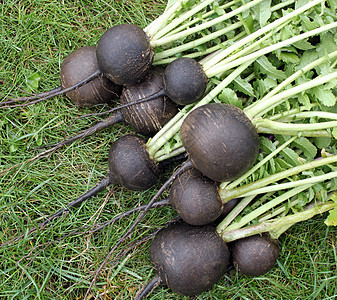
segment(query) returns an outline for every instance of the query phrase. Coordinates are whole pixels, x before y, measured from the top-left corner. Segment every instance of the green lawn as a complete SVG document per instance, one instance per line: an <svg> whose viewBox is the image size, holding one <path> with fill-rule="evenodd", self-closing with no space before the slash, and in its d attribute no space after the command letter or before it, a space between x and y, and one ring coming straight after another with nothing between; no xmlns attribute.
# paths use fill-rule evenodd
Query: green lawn
<svg viewBox="0 0 337 300"><path fill-rule="evenodd" d="M81 109L74 106L69 99L63 96L23 108L0 109L0 237L2 242L33 227L45 217L79 196L104 178L107 172L107 156L110 143L131 130L124 125L115 126L85 140L64 148L49 157L26 163L25 162L40 152L36 147L60 140L104 118L100 116L79 119L69 128L75 117L107 108ZM127 229L137 216L130 217L95 233L91 232L95 225L110 219L119 213L147 202L159 186L145 192L131 192L117 186L110 187L71 212L67 217L55 221L44 230L0 249L0 299L82 299L91 280L91 275L100 264L116 241ZM38 92L58 86L60 64L66 55L81 46L94 45L105 30L116 24L131 22L144 27L164 10L166 1L50 1L34 0L14 1L6 0L0 5L0 45L1 53L0 82L2 95L20 96L24 94L21 90L26 88L26 79L37 73L41 78ZM327 228L323 222L324 218L319 216L291 229L280 238L281 255L277 266L267 275L256 278L251 278L238 274L233 270L228 274L211 290L200 295L198 299L337 299L337 247L336 228ZM102 272L91 295L100 295L97 299L132 299L137 291L154 275L148 256L149 241L131 250L114 265L114 256ZM150 212L128 242L144 237L177 215L171 208L162 208ZM147 299L188 299L174 294L163 286L155 290ZM162 182L172 170L173 166L161 177ZM81 227L80 231L70 237L69 233Z"/></svg>

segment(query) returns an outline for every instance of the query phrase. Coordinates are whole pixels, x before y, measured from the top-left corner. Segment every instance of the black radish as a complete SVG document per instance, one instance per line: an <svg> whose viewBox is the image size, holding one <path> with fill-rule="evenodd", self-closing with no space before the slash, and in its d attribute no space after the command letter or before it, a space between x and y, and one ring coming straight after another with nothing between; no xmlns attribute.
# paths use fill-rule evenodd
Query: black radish
<svg viewBox="0 0 337 300"><path fill-rule="evenodd" d="M65 58L61 65L60 71L61 85L62 89L67 89L84 79L95 71L98 67L96 55L96 46L86 46L74 51ZM101 75L84 85L67 93L66 92L67 97L73 101L77 105L83 107L89 107L95 105L107 103L111 105L111 101L119 98L122 90L122 86L116 84Z"/></svg>
<svg viewBox="0 0 337 300"><path fill-rule="evenodd" d="M61 86L51 90L26 97L22 97L5 101L0 103L1 106L10 107L30 105L50 98L65 93L72 102L78 106L83 107L88 107L100 104L110 104L121 96L122 86L116 84L102 75L98 76L86 83L81 85L75 89L74 86L76 86L97 70L98 66L96 55L96 46L86 46L77 49L68 55L61 64L60 73Z"/></svg>
<svg viewBox="0 0 337 300"><path fill-rule="evenodd" d="M179 215L186 223L193 225L203 225L211 223L219 217L222 211L223 207L220 196L218 192L218 184L212 180L202 175L202 173L196 169L192 168L178 176L171 186L170 193L168 199Z"/></svg>
<svg viewBox="0 0 337 300"><path fill-rule="evenodd" d="M185 57L176 59L167 65L164 72L164 84L163 88L152 95L142 100L149 100L153 98L164 95L168 96L171 100L179 105L185 105L193 103L201 99L205 92L208 83L208 79L201 65L195 60L191 58Z"/></svg>
<svg viewBox="0 0 337 300"><path fill-rule="evenodd" d="M152 242L150 249L150 259L158 273L158 281L168 286L174 292L187 296L193 296L198 295L209 289L223 276L226 271L230 261L230 254L227 245L216 232L212 225L200 226L192 226L182 222L170 225L159 231ZM141 297L136 298L141 300Z"/></svg>
<svg viewBox="0 0 337 300"><path fill-rule="evenodd" d="M206 176L215 181L222 182L232 180L242 175L252 166L256 159L259 151L259 137L256 129L250 120L242 110L233 105L221 103L211 103L199 107L190 112L183 122L180 130L181 140L186 151L193 166L200 171Z"/></svg>
<svg viewBox="0 0 337 300"><path fill-rule="evenodd" d="M100 71L108 78L114 82L121 85L129 85L137 83L143 79L152 65L154 53L149 40L145 32L138 26L131 24L121 24L112 27L105 32L100 38L97 44L97 58Z"/></svg>
<svg viewBox="0 0 337 300"><path fill-rule="evenodd" d="M44 147L53 147L53 149L58 149L65 145L68 145L79 139L83 138L103 130L117 123L121 123L123 122L129 125L139 134L147 136L152 136L164 126L178 111L176 104L165 96L159 96L149 101L143 102L140 100L163 86L163 82L162 71L157 68L152 68L148 73L143 81L133 85L124 88L120 100L122 106L113 108L110 116L76 135L70 138L55 144L43 146Z"/></svg>
<svg viewBox="0 0 337 300"><path fill-rule="evenodd" d="M266 233L262 235L255 235L241 239L236 240L230 243L230 251L232 256L233 264L237 267L239 272L249 276L259 276L265 274L271 270L274 266L280 254L280 251L278 243L276 240L270 238Z"/></svg>

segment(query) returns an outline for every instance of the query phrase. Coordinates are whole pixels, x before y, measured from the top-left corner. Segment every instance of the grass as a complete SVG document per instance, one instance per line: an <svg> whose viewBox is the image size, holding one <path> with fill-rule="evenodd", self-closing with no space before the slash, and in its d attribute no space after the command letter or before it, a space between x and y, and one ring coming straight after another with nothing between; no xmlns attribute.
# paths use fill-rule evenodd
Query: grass
<svg viewBox="0 0 337 300"><path fill-rule="evenodd" d="M78 109L64 96L32 106L0 111L0 238L2 242L33 227L45 217L79 196L105 177L107 170L106 160L110 143L124 134L131 132L130 128L120 125L62 149L50 157L29 163L24 163L39 152L35 147L60 140L65 136L78 131L103 118L98 116L78 120L68 129L75 117L105 108L89 109ZM91 279L90 275L100 264L110 249L137 216L133 216L95 233L87 233L95 226L130 208L144 203L154 194L155 189L144 192L131 192L115 185L89 200L64 218L56 220L44 230L0 250L0 299L82 299ZM26 78L37 72L41 77L39 92L59 85L59 68L64 57L76 48L87 45L94 45L105 30L115 24L132 22L143 27L163 11L166 1L31 1L6 1L0 6L1 89L0 94L11 95L25 95L20 89L26 88ZM250 278L239 274L234 270L229 273L211 290L200 295L197 299L335 299L337 294L336 276L337 254L336 228L326 228L320 216L292 228L280 238L282 252L277 266L267 275L256 278ZM115 265L112 258L101 274L92 295L100 294L99 299L132 299L141 286L154 275L148 256L149 241L131 250ZM149 213L128 242L147 235L177 215L169 208L162 208ZM148 299L186 299L161 286ZM81 227L79 233L68 236L74 230ZM173 170L173 166L162 179Z"/></svg>

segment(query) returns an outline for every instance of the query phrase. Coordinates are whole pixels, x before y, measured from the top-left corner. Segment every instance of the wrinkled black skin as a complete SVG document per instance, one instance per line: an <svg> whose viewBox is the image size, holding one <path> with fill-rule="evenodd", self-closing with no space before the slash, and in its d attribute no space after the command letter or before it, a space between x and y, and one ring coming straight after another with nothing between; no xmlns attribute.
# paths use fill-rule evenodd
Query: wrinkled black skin
<svg viewBox="0 0 337 300"><path fill-rule="evenodd" d="M262 235L256 235L234 241L230 243L230 251L232 256L233 264L237 267L239 272L249 276L259 276L265 274L271 270L274 266L280 254L279 246L277 241L270 238L266 233Z"/></svg>
<svg viewBox="0 0 337 300"><path fill-rule="evenodd" d="M131 24L121 24L112 27L109 29L102 35L97 44L97 58L100 71L111 80L117 84L124 85L129 85L134 84L140 81L144 78L152 64L153 60L154 52L150 45L149 40L145 32L138 26Z"/></svg>
<svg viewBox="0 0 337 300"><path fill-rule="evenodd" d="M76 50L68 55L63 61L60 68L61 86L63 90L76 84L90 75L98 69L98 65L96 55L96 46L86 46ZM69 99L77 105L81 107L88 107L100 104L111 104L112 101L120 97L122 90L122 86L116 84L101 75L84 85L74 90L67 93L66 94Z"/></svg>
<svg viewBox="0 0 337 300"><path fill-rule="evenodd" d="M259 137L256 129L249 119L242 110L232 105L221 103L211 103L199 107L188 114L181 127L180 135L184 146L194 167L213 180L220 182L234 180L243 174L254 164L259 152Z"/></svg>
<svg viewBox="0 0 337 300"><path fill-rule="evenodd" d="M151 160L145 146L145 142L143 138L139 136L130 134L131 135L126 135L113 142L109 151L108 159L109 169L109 176L112 184L116 183L131 190L145 190L151 187L158 181L159 169L155 162Z"/></svg>
<svg viewBox="0 0 337 300"><path fill-rule="evenodd" d="M185 57L183 57L175 60L169 64L167 66L164 73L164 77L165 91L166 95L170 98L176 103L180 105L185 105L190 104L199 100L204 94L208 83L208 79L202 67L198 62L193 59Z"/></svg>
<svg viewBox="0 0 337 300"><path fill-rule="evenodd" d="M192 168L179 176L171 186L169 198L170 203L175 209L179 215L186 223L197 226L209 224L216 220L221 214L223 205L218 191L218 184L212 180L202 175L202 173L194 168Z"/></svg>
<svg viewBox="0 0 337 300"><path fill-rule="evenodd" d="M221 277L225 272L229 263L229 259L230 255L226 244L217 234L214 227L210 225L202 226L192 226L185 223L176 223L162 230L157 234L150 247L150 258L159 275L162 282L166 285L174 292L187 296L193 296L198 295L212 287Z"/></svg>
<svg viewBox="0 0 337 300"><path fill-rule="evenodd" d="M159 96L149 101L126 107L122 109L122 112L125 122L129 124L136 132L146 136L152 136L158 132L178 111L177 105L166 96ZM162 89L164 84L163 81L163 70L158 68L151 68L148 73L142 81L136 84L124 87L120 101L122 105L140 100Z"/></svg>

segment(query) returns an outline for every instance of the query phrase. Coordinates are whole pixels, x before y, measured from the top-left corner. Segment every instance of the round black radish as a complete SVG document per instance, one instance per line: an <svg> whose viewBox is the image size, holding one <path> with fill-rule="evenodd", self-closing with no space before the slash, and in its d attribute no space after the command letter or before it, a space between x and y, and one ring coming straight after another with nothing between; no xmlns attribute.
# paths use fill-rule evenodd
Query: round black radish
<svg viewBox="0 0 337 300"><path fill-rule="evenodd" d="M182 57L175 60L169 64L167 66L164 73L164 79L165 89L166 95L170 98L176 103L181 105L185 105L190 104L199 100L203 96L207 86L208 79L202 67L198 62L191 58Z"/></svg>
<svg viewBox="0 0 337 300"><path fill-rule="evenodd" d="M242 175L252 166L256 159L259 151L259 137L256 129L249 119L242 110L232 105L221 103L211 103L199 107L189 113L182 124L180 133L182 142L188 154L193 166L205 175L215 181L223 182L232 180Z"/></svg>
<svg viewBox="0 0 337 300"><path fill-rule="evenodd" d="M212 180L206 177L199 171L193 168L178 176L178 177L171 186L169 198L170 203L175 209L179 215L186 223L199 226L209 224L216 220L222 212L222 204L220 196L218 192L218 185Z"/></svg>
<svg viewBox="0 0 337 300"><path fill-rule="evenodd" d="M132 190L146 190L156 183L158 179L159 169L155 162L150 158L146 148L144 139L139 136L129 134L131 135L126 135L113 142L109 151L108 161L109 167L109 175L112 183L117 183L122 186Z"/></svg>
<svg viewBox="0 0 337 300"><path fill-rule="evenodd" d="M279 256L280 252L279 246L277 241L270 238L268 235L264 234L265 235L256 235L234 241L230 245L230 250L232 257L234 266L238 267L238 271L246 275L251 276L259 276L264 274L271 270L276 263Z"/></svg>
<svg viewBox="0 0 337 300"><path fill-rule="evenodd" d="M76 84L90 75L98 69L98 65L96 55L96 46L87 46L78 49L68 55L61 64L60 73L62 90L68 88ZM88 107L100 104L109 103L114 99L119 98L122 90L121 86L116 84L107 78L106 78L101 75L84 85L74 90L67 92L66 95L77 105L83 107Z"/></svg>
<svg viewBox="0 0 337 300"><path fill-rule="evenodd" d="M153 241L150 248L150 259L158 273L162 282L168 286L173 291L188 296L192 296L197 295L211 288L221 277L225 272L229 263L229 259L230 255L226 244L219 236L216 232L214 227L210 225L202 226L193 226L182 222L173 224L159 231Z"/></svg>
<svg viewBox="0 0 337 300"><path fill-rule="evenodd" d="M139 104L130 106L123 108L123 115L125 122L129 124L136 132L146 136L151 136L158 132L178 111L176 104L167 97L162 95L155 98L149 101L143 102ZM163 88L163 73L161 69L155 68L151 68L145 77L144 80L136 84L124 87L120 101L122 105L140 100L154 93Z"/></svg>
<svg viewBox="0 0 337 300"><path fill-rule="evenodd" d="M152 64L154 53L153 49L151 48L149 40L145 32L138 26L131 24L122 24L111 27L102 35L97 44L97 56L99 68L109 79L118 84L123 85L128 85L136 83L143 79Z"/></svg>

